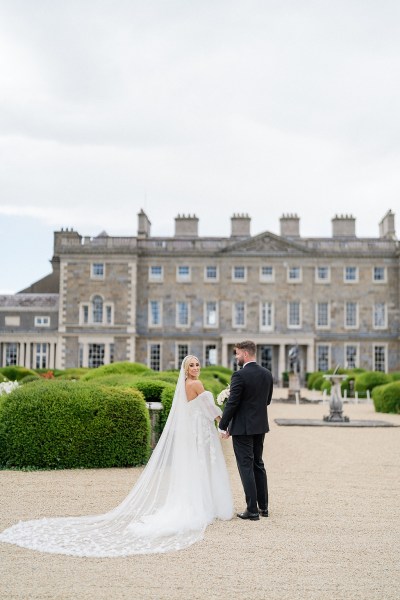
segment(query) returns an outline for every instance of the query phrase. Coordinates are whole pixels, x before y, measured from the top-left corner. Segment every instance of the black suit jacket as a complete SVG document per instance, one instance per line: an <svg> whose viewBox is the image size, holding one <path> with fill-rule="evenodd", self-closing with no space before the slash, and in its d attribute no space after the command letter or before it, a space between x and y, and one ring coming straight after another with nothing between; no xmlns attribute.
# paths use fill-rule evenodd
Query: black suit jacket
<svg viewBox="0 0 400 600"><path fill-rule="evenodd" d="M267 408L271 401L273 388L273 379L270 371L254 362L250 362L232 375L230 387L230 393L218 427L222 430L229 430L231 435L254 435L268 432L269 428Z"/></svg>

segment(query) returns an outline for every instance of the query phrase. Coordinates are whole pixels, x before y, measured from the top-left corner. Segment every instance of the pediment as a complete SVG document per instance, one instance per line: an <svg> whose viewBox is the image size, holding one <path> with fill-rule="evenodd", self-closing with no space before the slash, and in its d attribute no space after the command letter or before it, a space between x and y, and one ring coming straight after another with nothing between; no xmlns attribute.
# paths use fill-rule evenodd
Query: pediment
<svg viewBox="0 0 400 600"><path fill-rule="evenodd" d="M273 234L270 232L265 232L256 236L235 242L224 248L223 252L226 253L260 254L273 255L285 255L292 254L296 255L303 254L309 254L310 250L299 241L295 241Z"/></svg>

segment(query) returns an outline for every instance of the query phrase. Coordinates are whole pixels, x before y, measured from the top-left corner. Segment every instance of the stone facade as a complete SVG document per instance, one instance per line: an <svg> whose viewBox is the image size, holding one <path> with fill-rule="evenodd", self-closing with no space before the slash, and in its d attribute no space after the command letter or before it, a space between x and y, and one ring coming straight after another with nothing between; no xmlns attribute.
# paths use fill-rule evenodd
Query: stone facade
<svg viewBox="0 0 400 600"><path fill-rule="evenodd" d="M232 368L234 343L247 337L257 343L258 361L270 368L277 383L289 369L288 351L295 344L298 349L298 362L301 375L317 369L325 370L338 364L387 371L400 370L400 247L395 234L393 213L389 211L379 224L380 238L357 238L355 232L355 218L350 215L336 215L332 220L332 238L304 238L300 236L300 218L296 215L282 215L279 236L269 232L250 236L250 216L236 213L231 219L231 236L227 238L198 237L198 218L194 215L177 215L174 237L151 237L151 224L146 214L139 211L137 237L112 237L103 232L95 238L83 237L73 230L62 230L54 233L53 274L31 285L20 294L0 297L0 325L1 365L16 363L33 367L66 368L80 366L96 366L122 360L142 362L156 369L176 368L186 353L198 354L203 364L221 364ZM59 294L46 294L46 284L54 290L56 280ZM50 317L45 326L36 317Z"/></svg>

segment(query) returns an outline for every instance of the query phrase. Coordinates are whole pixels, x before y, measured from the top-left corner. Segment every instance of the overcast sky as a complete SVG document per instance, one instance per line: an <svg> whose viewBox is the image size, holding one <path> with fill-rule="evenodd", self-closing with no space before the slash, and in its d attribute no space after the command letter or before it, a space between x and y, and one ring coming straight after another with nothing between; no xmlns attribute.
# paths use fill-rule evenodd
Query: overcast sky
<svg viewBox="0 0 400 600"><path fill-rule="evenodd" d="M279 232L279 218L285 213L298 213L302 236L331 236L331 219L337 214L353 214L358 237L378 237L380 221L389 208L395 212L398 231L400 211L400 4L398 0L153 0L0 0L0 292L16 292L49 272L54 230L71 226L83 235L95 235L104 229L111 235L137 235L137 212L143 207L152 222L151 235L173 235L175 217L181 213L198 215L200 236L229 236L231 214L244 211L252 217L251 233Z"/></svg>

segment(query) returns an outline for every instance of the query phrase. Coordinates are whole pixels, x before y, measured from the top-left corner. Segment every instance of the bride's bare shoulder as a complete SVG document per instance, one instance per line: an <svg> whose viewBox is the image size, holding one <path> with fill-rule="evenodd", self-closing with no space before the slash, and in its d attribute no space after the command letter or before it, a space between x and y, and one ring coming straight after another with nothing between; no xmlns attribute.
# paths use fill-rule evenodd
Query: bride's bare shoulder
<svg viewBox="0 0 400 600"><path fill-rule="evenodd" d="M187 400L189 401L193 400L199 395L203 392L205 391L205 389L201 381L199 380L188 380L185 385L186 391Z"/></svg>

